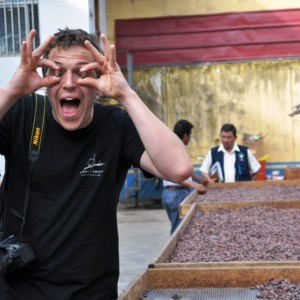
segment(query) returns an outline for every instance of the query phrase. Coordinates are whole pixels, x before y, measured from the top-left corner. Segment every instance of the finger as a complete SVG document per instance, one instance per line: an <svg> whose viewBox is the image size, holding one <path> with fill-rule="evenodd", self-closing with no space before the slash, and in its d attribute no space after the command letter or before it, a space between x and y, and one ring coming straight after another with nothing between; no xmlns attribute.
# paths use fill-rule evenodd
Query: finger
<svg viewBox="0 0 300 300"><path fill-rule="evenodd" d="M105 57L107 60L108 62L110 58L110 44L105 34L101 34L100 37L104 47L104 51Z"/></svg>
<svg viewBox="0 0 300 300"><path fill-rule="evenodd" d="M110 48L110 59L109 63L111 67L116 68L117 66L116 58L115 45L111 45Z"/></svg>
<svg viewBox="0 0 300 300"><path fill-rule="evenodd" d="M52 76L49 77L41 78L41 87L48 87L52 86L60 81L60 77Z"/></svg>
<svg viewBox="0 0 300 300"><path fill-rule="evenodd" d="M82 67L80 70L81 73L90 71L91 70L95 70L101 72L102 70L101 66L105 63L105 59L103 56L102 59L101 64L100 62L96 62L90 63Z"/></svg>
<svg viewBox="0 0 300 300"><path fill-rule="evenodd" d="M33 53L33 56L40 58L44 53L53 41L56 38L54 37L56 36L53 35L49 36L38 48L37 47Z"/></svg>
<svg viewBox="0 0 300 300"><path fill-rule="evenodd" d="M105 61L105 57L88 41L85 41L84 43L87 48L91 53L97 62L98 61L100 63Z"/></svg>
<svg viewBox="0 0 300 300"><path fill-rule="evenodd" d="M100 37L104 47L105 57L110 66L110 67L114 68L118 68L117 61L116 63L116 58L115 45L110 45L110 44L107 38L104 34L100 34L102 35Z"/></svg>
<svg viewBox="0 0 300 300"><path fill-rule="evenodd" d="M38 67L49 67L55 70L59 70L60 68L56 63L47 59L41 58L43 59L39 59L38 62Z"/></svg>
<svg viewBox="0 0 300 300"><path fill-rule="evenodd" d="M84 78L86 79L78 78L77 83L80 85L88 86L92 87L97 88L97 80L93 78L89 77Z"/></svg>
<svg viewBox="0 0 300 300"><path fill-rule="evenodd" d="M27 42L25 41L22 42L21 51L21 63L24 64L27 62Z"/></svg>
<svg viewBox="0 0 300 300"><path fill-rule="evenodd" d="M36 32L36 30L32 29L28 35L27 38L26 43L27 41L27 58L31 58L32 57L33 45L33 40L35 36Z"/></svg>

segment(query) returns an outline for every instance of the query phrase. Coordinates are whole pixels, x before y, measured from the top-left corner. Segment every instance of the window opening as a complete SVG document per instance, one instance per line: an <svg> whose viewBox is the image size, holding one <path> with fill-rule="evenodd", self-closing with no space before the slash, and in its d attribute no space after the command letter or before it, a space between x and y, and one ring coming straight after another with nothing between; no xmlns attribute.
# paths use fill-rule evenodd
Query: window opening
<svg viewBox="0 0 300 300"><path fill-rule="evenodd" d="M36 29L37 33L35 37L33 47L34 49L40 45L39 28L38 5L38 0L0 0L0 56L4 57L9 56L19 56L21 51L21 47L22 41L26 40L27 35L31 29Z"/></svg>

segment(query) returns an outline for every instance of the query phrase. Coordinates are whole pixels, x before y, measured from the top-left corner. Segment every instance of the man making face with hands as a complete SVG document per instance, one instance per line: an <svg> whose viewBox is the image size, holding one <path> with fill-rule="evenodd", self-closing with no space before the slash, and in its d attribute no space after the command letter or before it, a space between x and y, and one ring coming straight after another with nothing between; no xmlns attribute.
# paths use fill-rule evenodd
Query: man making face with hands
<svg viewBox="0 0 300 300"><path fill-rule="evenodd" d="M118 239L116 212L119 195L125 180L128 169L132 166L141 168L145 176L155 176L174 182L182 182L192 174L193 167L182 143L172 131L153 115L127 83L116 61L115 47L109 43L104 34L100 36L105 49L102 54L95 36L79 29L74 30L66 28L51 36L36 49L31 49L36 31L32 30L22 44L20 65L9 83L0 90L0 152L6 159L5 174L1 188L3 239L12 235L19 237L22 220L17 216L23 213L26 188L29 183L30 194L22 238L25 242L30 244L36 256L35 260L6 274L1 283L5 300L26 299L116 299L119 270ZM45 122L39 159L35 164L29 181L30 160L27 155L34 116L35 99L44 97L33 93L45 86L46 99ZM125 110L95 103L97 93L115 99L123 106ZM43 67L43 78L36 70Z"/></svg>

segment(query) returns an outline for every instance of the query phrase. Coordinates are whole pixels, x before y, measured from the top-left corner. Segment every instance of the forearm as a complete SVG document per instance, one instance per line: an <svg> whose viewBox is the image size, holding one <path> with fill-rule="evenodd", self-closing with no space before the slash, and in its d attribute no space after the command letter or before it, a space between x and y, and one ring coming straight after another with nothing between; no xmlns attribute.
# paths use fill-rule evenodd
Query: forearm
<svg viewBox="0 0 300 300"><path fill-rule="evenodd" d="M203 194L207 193L206 192L206 187L202 184L200 184L196 182L190 180L186 180L182 182L181 185L184 186L191 188L192 188L198 191L198 193Z"/></svg>
<svg viewBox="0 0 300 300"><path fill-rule="evenodd" d="M186 150L181 140L165 125L149 110L134 91L130 90L124 97L121 102L133 121L149 157L152 163L157 170L159 177L174 182L181 182L191 176L193 171L193 166ZM153 170L146 169L149 165L146 160L146 165L142 166L148 171L152 172Z"/></svg>
<svg viewBox="0 0 300 300"><path fill-rule="evenodd" d="M5 86L1 89L0 90L0 121L3 117L15 102L17 101L18 97L14 96L11 92L9 86Z"/></svg>
<svg viewBox="0 0 300 300"><path fill-rule="evenodd" d="M209 182L211 183L215 183L215 181L210 178L209 174L202 171L201 172L202 176Z"/></svg>
<svg viewBox="0 0 300 300"><path fill-rule="evenodd" d="M193 171L192 178L192 179L196 181L201 184L207 184L207 180L206 179L201 177L194 172Z"/></svg>
<svg viewBox="0 0 300 300"><path fill-rule="evenodd" d="M193 181L190 180L186 180L180 183L181 185L189 188L193 188L195 189L197 185L197 183Z"/></svg>

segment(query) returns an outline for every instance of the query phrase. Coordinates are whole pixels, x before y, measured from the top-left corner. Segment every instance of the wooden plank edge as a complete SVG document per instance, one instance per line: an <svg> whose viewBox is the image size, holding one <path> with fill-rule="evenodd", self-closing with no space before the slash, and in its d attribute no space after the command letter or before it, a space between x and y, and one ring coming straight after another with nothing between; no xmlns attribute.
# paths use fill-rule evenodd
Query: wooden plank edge
<svg viewBox="0 0 300 300"><path fill-rule="evenodd" d="M177 288L222 288L245 287L252 287L270 280L272 278L278 279L285 278L291 281L300 282L300 266L296 267L288 266L290 267L283 267L280 266L276 267L263 267L233 268L209 269L211 268L203 269L148 269L148 287L154 289Z"/></svg>
<svg viewBox="0 0 300 300"><path fill-rule="evenodd" d="M300 179L297 179L293 180L284 180L264 181L252 181L234 182L226 183L222 182L216 183L209 183L207 186L208 189L218 187L218 188L222 188L243 187L263 187L267 186L286 185L300 185Z"/></svg>
<svg viewBox="0 0 300 300"><path fill-rule="evenodd" d="M128 284L123 292L117 299L118 300L133 300L140 299L146 290L148 286L148 276L147 269L145 269L133 278L133 280Z"/></svg>
<svg viewBox="0 0 300 300"><path fill-rule="evenodd" d="M154 268L156 264L162 262L166 262L175 248L177 244L178 237L182 235L189 224L193 216L195 215L196 211L196 204L193 204L190 210L183 219L180 224L175 231L171 236L167 242L155 257L152 262L151 261L147 268Z"/></svg>
<svg viewBox="0 0 300 300"><path fill-rule="evenodd" d="M182 218L187 214L189 209L191 208L192 204L191 204L197 196L198 194L197 190L195 190L190 194L183 200L179 206L179 214L180 218Z"/></svg>
<svg viewBox="0 0 300 300"><path fill-rule="evenodd" d="M264 200L260 201L242 201L226 202L222 202L200 203L195 203L188 205L182 206L181 209L183 217L189 210L193 204L196 204L197 208L198 209L203 211L208 210L212 210L220 208L233 209L237 209L241 207L258 206L270 206L274 208L279 208L283 209L292 208L300 208L300 200Z"/></svg>
<svg viewBox="0 0 300 300"><path fill-rule="evenodd" d="M231 267L232 268L238 268L259 267L263 267L265 268L278 266L283 267L300 267L300 261L237 261L239 262L233 261L227 262L206 262L184 263L158 263L153 266L157 269L184 269L182 268L189 269L196 269L211 268L218 269Z"/></svg>
<svg viewBox="0 0 300 300"><path fill-rule="evenodd" d="M243 182L221 183L212 183L207 185L207 188L214 188L218 187L227 189L225 188L242 187L240 186L249 187L263 187L281 185L300 185L300 180L283 180L282 182L280 181L255 181ZM184 217L188 211L192 203L193 205L192 200L193 202L198 194L195 190L187 197L186 197L179 207L180 217ZM262 200L256 200L259 201L268 201L264 199L260 199ZM283 200L269 200L272 201L285 201ZM243 202L243 199L241 199L240 202ZM296 199L291 199L291 201L295 200Z"/></svg>

